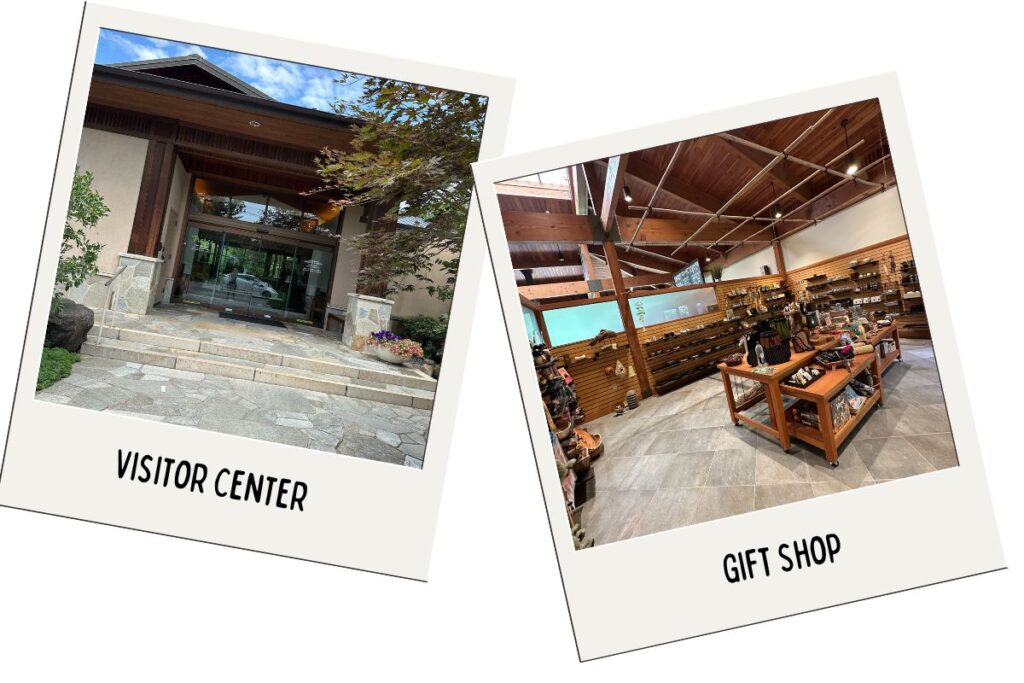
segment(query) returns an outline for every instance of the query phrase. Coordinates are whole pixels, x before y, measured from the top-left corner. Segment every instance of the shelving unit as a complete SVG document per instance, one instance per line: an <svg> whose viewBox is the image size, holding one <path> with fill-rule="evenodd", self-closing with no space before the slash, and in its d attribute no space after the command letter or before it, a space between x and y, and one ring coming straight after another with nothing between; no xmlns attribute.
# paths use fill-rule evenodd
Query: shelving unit
<svg viewBox="0 0 1024 683"><path fill-rule="evenodd" d="M898 272L900 277L899 286L899 292L902 305L902 314L898 323L904 336L912 338L919 337L930 338L930 332L925 311L924 298L920 295L921 289L916 266L913 259L901 262ZM908 296L908 293L916 293L918 296Z"/></svg>
<svg viewBox="0 0 1024 683"><path fill-rule="evenodd" d="M744 332L737 321L722 320L700 329L651 340L644 344L646 350L645 357L652 376L655 390L659 395L665 393L707 374L713 369L717 361L735 350L735 344Z"/></svg>

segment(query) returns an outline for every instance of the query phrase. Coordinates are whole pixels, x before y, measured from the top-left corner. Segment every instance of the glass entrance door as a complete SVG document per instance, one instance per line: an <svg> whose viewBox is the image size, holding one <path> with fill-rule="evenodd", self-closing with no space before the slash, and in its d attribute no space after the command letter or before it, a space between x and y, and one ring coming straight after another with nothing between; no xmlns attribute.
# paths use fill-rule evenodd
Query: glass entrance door
<svg viewBox="0 0 1024 683"><path fill-rule="evenodd" d="M261 236L236 234L190 225L186 235L182 260L183 300L188 303L204 304L242 315L291 321L313 325L322 325L328 296L327 291L333 259L333 250L266 239Z"/></svg>

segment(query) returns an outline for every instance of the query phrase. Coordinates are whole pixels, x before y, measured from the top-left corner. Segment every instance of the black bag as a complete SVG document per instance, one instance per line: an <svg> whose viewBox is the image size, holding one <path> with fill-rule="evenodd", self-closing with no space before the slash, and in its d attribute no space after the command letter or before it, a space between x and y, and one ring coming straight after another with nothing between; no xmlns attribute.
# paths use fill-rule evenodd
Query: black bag
<svg viewBox="0 0 1024 683"><path fill-rule="evenodd" d="M757 345L761 346L764 362L770 365L780 364L789 361L791 357L791 352L789 340L782 337L776 329L766 321L759 321L756 328L747 334L747 363L752 367L761 364L757 352Z"/></svg>

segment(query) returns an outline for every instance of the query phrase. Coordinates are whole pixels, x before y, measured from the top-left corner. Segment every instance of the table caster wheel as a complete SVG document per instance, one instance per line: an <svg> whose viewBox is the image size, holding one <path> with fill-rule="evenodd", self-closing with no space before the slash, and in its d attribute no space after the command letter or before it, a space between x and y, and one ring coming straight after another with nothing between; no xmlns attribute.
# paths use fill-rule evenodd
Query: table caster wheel
<svg viewBox="0 0 1024 683"><path fill-rule="evenodd" d="M735 422L734 420L734 425L738 427L740 426L740 422L741 421L737 420Z"/></svg>
<svg viewBox="0 0 1024 683"><path fill-rule="evenodd" d="M833 469L837 468L839 463L838 462L830 463L830 464Z"/></svg>

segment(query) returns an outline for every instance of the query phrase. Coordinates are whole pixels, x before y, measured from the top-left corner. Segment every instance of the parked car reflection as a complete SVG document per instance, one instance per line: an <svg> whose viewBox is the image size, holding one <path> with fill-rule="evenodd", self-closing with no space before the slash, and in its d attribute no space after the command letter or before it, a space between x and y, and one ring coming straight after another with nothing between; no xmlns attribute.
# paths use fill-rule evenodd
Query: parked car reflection
<svg viewBox="0 0 1024 683"><path fill-rule="evenodd" d="M222 275L222 280L224 284L229 290L233 289L237 292L242 293L251 294L269 299L276 298L279 293L270 284L251 274L245 273L233 273Z"/></svg>

